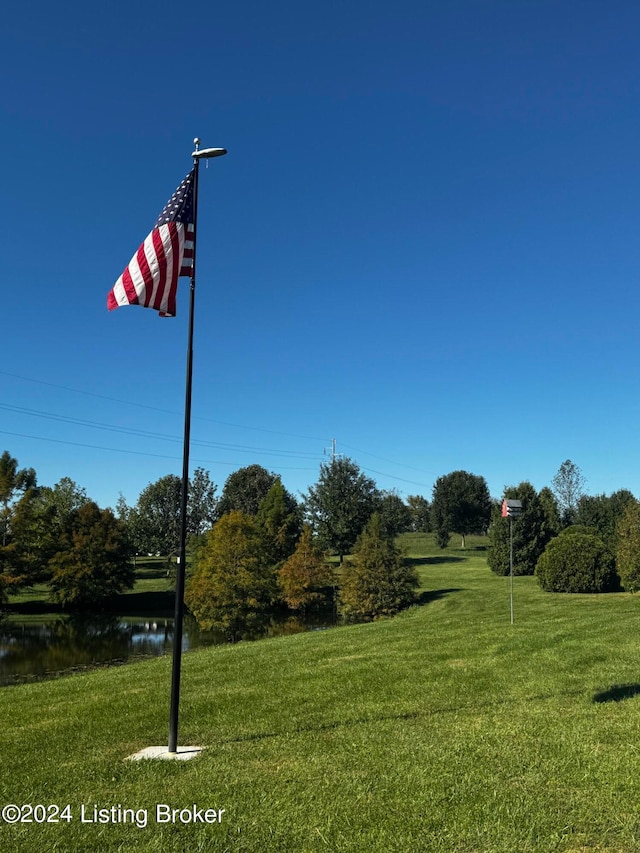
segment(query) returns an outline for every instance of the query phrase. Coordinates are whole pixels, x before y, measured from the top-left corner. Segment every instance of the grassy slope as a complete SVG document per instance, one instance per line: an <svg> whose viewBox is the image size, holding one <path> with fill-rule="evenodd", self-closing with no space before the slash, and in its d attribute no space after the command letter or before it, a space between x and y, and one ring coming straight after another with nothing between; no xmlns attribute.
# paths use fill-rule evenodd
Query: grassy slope
<svg viewBox="0 0 640 853"><path fill-rule="evenodd" d="M533 578L515 578L515 626L510 626L508 580L491 574L481 551L447 551L448 562L434 551L429 537L409 537L414 556L433 555L418 562L426 603L390 621L192 652L184 658L180 742L207 745L206 753L192 762L124 762L125 756L143 746L166 743L170 661L162 659L0 691L0 802L70 803L75 819L69 824L0 826L0 846L7 851L215 850L297 853L309 851L419 851L481 853L526 851L636 851L640 845L640 695L639 600L637 596L553 596L540 592ZM226 808L221 826L157 825L152 817L148 826L80 824L80 805L155 809L155 804Z"/></svg>

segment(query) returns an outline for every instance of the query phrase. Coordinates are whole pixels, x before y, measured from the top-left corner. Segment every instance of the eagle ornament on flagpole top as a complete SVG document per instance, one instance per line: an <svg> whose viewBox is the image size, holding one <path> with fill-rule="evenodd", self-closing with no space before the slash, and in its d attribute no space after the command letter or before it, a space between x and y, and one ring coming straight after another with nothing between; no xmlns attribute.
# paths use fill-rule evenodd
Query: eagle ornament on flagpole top
<svg viewBox="0 0 640 853"><path fill-rule="evenodd" d="M194 319L199 165L201 160L221 156L228 152L223 148L200 149L200 140L195 137L192 169L176 190L158 218L155 225L109 293L106 306L111 310L124 305L139 305L157 310L162 317L175 316L178 279L182 276L190 276L190 286L184 428L180 539L176 583L173 653L168 748L151 747L134 757L148 757L147 753L157 757L189 757L199 753L199 748L187 747L178 755L178 729L186 556L187 509L188 505L190 433Z"/></svg>

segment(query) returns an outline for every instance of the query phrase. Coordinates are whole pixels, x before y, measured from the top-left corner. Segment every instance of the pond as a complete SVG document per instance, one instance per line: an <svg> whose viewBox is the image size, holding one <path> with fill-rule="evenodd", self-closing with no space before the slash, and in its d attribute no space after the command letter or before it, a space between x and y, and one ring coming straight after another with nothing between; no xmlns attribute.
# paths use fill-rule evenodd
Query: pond
<svg viewBox="0 0 640 853"><path fill-rule="evenodd" d="M173 649L173 620L165 615L157 617L121 617L110 614L85 614L78 616L50 613L28 618L16 613L0 620L0 686L51 677L83 669L116 664L171 653ZM336 622L332 614L304 620L291 616L273 620L264 636L274 636L329 627ZM187 613L184 618L182 651L226 642L221 634L201 630L193 617Z"/></svg>

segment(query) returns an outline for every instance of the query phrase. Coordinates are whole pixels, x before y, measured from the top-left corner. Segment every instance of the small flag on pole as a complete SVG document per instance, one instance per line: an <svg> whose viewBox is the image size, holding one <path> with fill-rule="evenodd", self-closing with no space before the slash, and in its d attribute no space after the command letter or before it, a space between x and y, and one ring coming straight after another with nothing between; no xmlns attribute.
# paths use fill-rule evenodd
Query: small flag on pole
<svg viewBox="0 0 640 853"><path fill-rule="evenodd" d="M139 305L157 310L162 317L171 317L176 315L176 295L179 276L191 276L193 268L194 246L194 168L182 182L166 205L153 228L109 293L107 299L107 306L109 310L126 305Z"/></svg>

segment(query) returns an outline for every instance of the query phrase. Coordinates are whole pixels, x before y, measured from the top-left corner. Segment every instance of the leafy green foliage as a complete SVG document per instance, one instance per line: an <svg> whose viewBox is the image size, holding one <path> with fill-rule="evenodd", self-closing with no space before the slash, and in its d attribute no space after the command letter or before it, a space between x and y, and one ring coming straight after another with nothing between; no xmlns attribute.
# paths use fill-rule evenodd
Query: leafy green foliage
<svg viewBox="0 0 640 853"><path fill-rule="evenodd" d="M634 499L628 502L617 527L616 567L623 588L631 593L640 590L640 503Z"/></svg>
<svg viewBox="0 0 640 853"><path fill-rule="evenodd" d="M37 483L35 469L18 469L18 463L16 458L12 457L8 451L4 451L0 458L0 537L2 546L6 546L11 532L11 505L18 493L23 493L28 489L35 490Z"/></svg>
<svg viewBox="0 0 640 853"><path fill-rule="evenodd" d="M168 556L178 554L180 545L181 505L182 482L180 477L170 474L148 484L139 496L134 512L129 518L137 553L156 553Z"/></svg>
<svg viewBox="0 0 640 853"><path fill-rule="evenodd" d="M305 496L304 507L307 520L318 537L321 547L340 556L341 561L345 554L349 553L361 532L378 505L380 495L373 480L364 475L357 464L347 457L341 457L320 465L319 479L316 485L310 488Z"/></svg>
<svg viewBox="0 0 640 853"><path fill-rule="evenodd" d="M62 525L58 520L54 507L44 502L38 489L27 489L22 496L12 507L11 540L9 545L0 548L0 565L7 590L14 593L21 588L48 579L48 562L56 550Z"/></svg>
<svg viewBox="0 0 640 853"><path fill-rule="evenodd" d="M421 495L409 495L406 500L411 519L410 531L415 532L425 533L431 531L431 509L429 501Z"/></svg>
<svg viewBox="0 0 640 853"><path fill-rule="evenodd" d="M257 514L261 501L265 498L273 484L278 479L277 475L256 464L234 471L227 479L224 485L221 497L216 510L218 518L234 509L252 517Z"/></svg>
<svg viewBox="0 0 640 853"><path fill-rule="evenodd" d="M412 525L412 517L408 507L396 492L393 491L383 492L379 500L377 510L380 516L383 529L387 536L394 537L411 529Z"/></svg>
<svg viewBox="0 0 640 853"><path fill-rule="evenodd" d="M512 519L501 517L501 503L496 503L492 509L489 539L488 564L495 573L501 575L508 575L510 571L510 547L511 529L513 538L513 575L532 575L535 571L536 565L547 544L557 532L557 514L553 497L549 492L538 494L530 482L525 481L514 487L507 487L504 492L504 498L520 500L522 504L522 512L519 517Z"/></svg>
<svg viewBox="0 0 640 853"><path fill-rule="evenodd" d="M254 518L233 509L224 515L205 536L204 542L198 549L195 566L187 586L185 602L203 628L219 630L231 641L264 627L269 622L271 606L277 597L277 584L274 572L261 553L260 540Z"/></svg>
<svg viewBox="0 0 640 853"><path fill-rule="evenodd" d="M351 558L345 565L340 584L340 611L347 620L369 620L384 616L391 616L415 602L415 591L419 584L416 572L406 561L402 552L390 537L386 536L379 513L374 513L361 535Z"/></svg>
<svg viewBox="0 0 640 853"><path fill-rule="evenodd" d="M217 518L217 507L218 501L215 494L218 487L211 480L209 472L199 466L194 471L189 483L187 513L188 517L187 524L187 536L198 537L211 528Z"/></svg>
<svg viewBox="0 0 640 853"><path fill-rule="evenodd" d="M270 566L276 566L288 557L294 552L301 528L300 514L297 502L286 490L278 478L261 502L256 515L256 529L261 542L261 548L264 559Z"/></svg>
<svg viewBox="0 0 640 853"><path fill-rule="evenodd" d="M489 525L491 510L491 501L487 484L484 478L461 470L439 477L433 488L433 497L431 507L433 524L440 547L445 547L452 532L461 535L463 549L465 544L465 536L472 533L483 533Z"/></svg>
<svg viewBox="0 0 640 853"><path fill-rule="evenodd" d="M593 534L576 531L567 530L565 535L560 535L550 541L537 563L535 572L542 589L551 592L584 593L605 592L616 588L617 578L612 555L602 540Z"/></svg>
<svg viewBox="0 0 640 853"><path fill-rule="evenodd" d="M75 608L87 606L93 607L134 586L134 574L130 559L131 551L124 524L114 516L110 509L102 510L92 501L70 512L62 529L56 548L56 552L49 562L51 573L51 587L53 598L66 606Z"/></svg>
<svg viewBox="0 0 640 853"><path fill-rule="evenodd" d="M277 574L283 600L293 610L306 610L326 604L331 600L336 579L331 564L327 562L325 555L314 540L310 526L305 524L294 552L278 570Z"/></svg>
<svg viewBox="0 0 640 853"><path fill-rule="evenodd" d="M629 490L623 489L608 496L604 494L593 496L584 495L579 499L575 516L575 523L592 527L614 554L617 546L617 527L629 503L635 502L635 498Z"/></svg>

